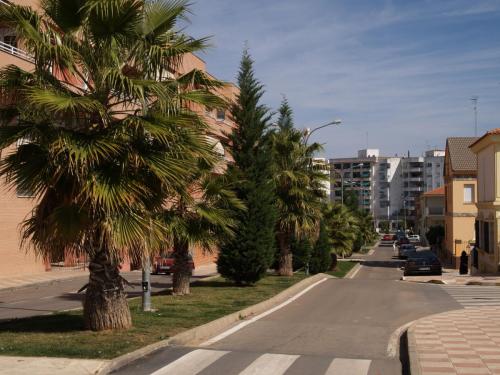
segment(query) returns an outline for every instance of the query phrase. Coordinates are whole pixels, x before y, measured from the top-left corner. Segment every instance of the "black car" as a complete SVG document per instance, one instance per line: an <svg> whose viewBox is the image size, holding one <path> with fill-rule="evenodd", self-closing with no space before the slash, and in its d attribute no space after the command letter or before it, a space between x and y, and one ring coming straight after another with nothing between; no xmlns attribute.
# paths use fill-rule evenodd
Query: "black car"
<svg viewBox="0 0 500 375"><path fill-rule="evenodd" d="M415 254L409 255L404 268L404 276L415 275L442 275L442 266L440 260L435 256L419 256L416 252Z"/></svg>
<svg viewBox="0 0 500 375"><path fill-rule="evenodd" d="M411 244L401 244L398 249L398 257L401 258L406 258L411 254L416 253L417 250L415 246Z"/></svg>

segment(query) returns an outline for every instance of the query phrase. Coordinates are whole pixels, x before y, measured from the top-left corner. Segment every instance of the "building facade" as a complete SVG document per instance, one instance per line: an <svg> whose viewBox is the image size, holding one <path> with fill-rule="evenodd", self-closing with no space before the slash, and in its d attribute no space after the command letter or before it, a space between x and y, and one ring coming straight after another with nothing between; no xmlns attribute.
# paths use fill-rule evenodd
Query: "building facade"
<svg viewBox="0 0 500 375"><path fill-rule="evenodd" d="M489 131L482 137L471 145L471 149L477 157L477 217L475 225L476 232L475 239L475 247L477 254L473 253L471 258L472 272L487 273L496 273L500 271L500 250L499 246L500 222L500 128Z"/></svg>
<svg viewBox="0 0 500 375"><path fill-rule="evenodd" d="M443 253L440 255L443 261L458 269L460 256L463 251L469 252L475 237L475 218L477 213L476 202L476 193L477 165L476 156L468 147L477 140L477 137L456 137L447 139L445 159L445 244Z"/></svg>
<svg viewBox="0 0 500 375"><path fill-rule="evenodd" d="M83 266L86 259L76 259L72 257L66 257L62 259L37 259L31 252L26 252L21 249L20 225L29 214L35 205L35 198L21 192L9 190L4 181L0 179L0 255L2 259L0 263L0 276L5 277L12 275L21 275L47 271L53 269L57 266ZM224 149L221 142L232 130L235 126L228 112L220 109L208 109L193 105L192 109L203 116L210 129L207 136L219 153L224 156L226 162L231 161L231 157ZM32 58L22 48L22 41L17 40L14 29L0 26L0 69L8 65L16 65L27 71L33 70ZM186 54L174 75L181 75L196 69L208 73L205 62L194 54ZM201 249L194 246L191 250L196 266L214 261L218 252L206 253ZM229 84L222 88L218 89L218 94L230 101L234 100L238 92L238 88L234 85ZM13 0L12 4L27 5L38 8L38 1L22 0ZM9 148L0 151L0 159L9 153ZM0 6L10 6L8 2L0 0ZM226 167L222 164L217 173L222 173ZM126 261L122 270L127 270L130 266Z"/></svg>
<svg viewBox="0 0 500 375"><path fill-rule="evenodd" d="M340 203L344 202L347 192L354 192L357 196L359 208L369 211L373 213L378 200L375 194L375 190L377 186L376 178L377 172L378 150L359 150L358 157L352 158L346 158L330 159L330 166L331 190L330 197L331 201Z"/></svg>
<svg viewBox="0 0 500 375"><path fill-rule="evenodd" d="M367 149L358 151L358 156L354 158L344 158L330 159L331 177L331 201L342 202L342 193L353 189L359 196L359 207L370 211L374 217L377 225L382 221L388 221L393 228L402 227L407 223L409 227L414 225L417 218L416 211L417 204L420 194L444 185L443 179L444 151L433 150L427 152L422 156L393 157L381 156L378 149Z"/></svg>
<svg viewBox="0 0 500 375"><path fill-rule="evenodd" d="M431 227L440 226L444 228L445 224L445 187L443 186L422 194L419 199L419 203L417 213L418 222L417 223L417 231L423 241L426 241L425 235Z"/></svg>

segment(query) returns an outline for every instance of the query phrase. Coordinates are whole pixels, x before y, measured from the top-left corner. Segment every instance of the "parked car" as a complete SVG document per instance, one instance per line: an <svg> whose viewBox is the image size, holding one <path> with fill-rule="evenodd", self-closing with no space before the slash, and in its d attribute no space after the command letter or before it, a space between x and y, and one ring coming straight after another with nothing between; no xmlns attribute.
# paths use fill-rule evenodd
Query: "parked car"
<svg viewBox="0 0 500 375"><path fill-rule="evenodd" d="M380 243L380 246L392 246L396 238L395 236L390 234L387 234L383 236Z"/></svg>
<svg viewBox="0 0 500 375"><path fill-rule="evenodd" d="M155 257L152 267L152 274L164 274L168 275L173 272L173 268L175 264L175 260L174 256L171 252L170 254L166 254ZM190 253L189 258L189 265L192 273L195 268L193 259Z"/></svg>
<svg viewBox="0 0 500 375"><path fill-rule="evenodd" d="M412 243L420 243L420 236L415 234L413 235L409 235L408 238L411 244Z"/></svg>
<svg viewBox="0 0 500 375"><path fill-rule="evenodd" d="M404 267L404 276L415 275L421 275L425 274L432 275L442 275L442 267L441 263L437 257L433 255L422 256L416 253L409 255Z"/></svg>
<svg viewBox="0 0 500 375"><path fill-rule="evenodd" d="M398 251L398 257L402 259L407 258L410 254L415 253L416 253L417 250L415 246L411 244L403 244L399 246Z"/></svg>

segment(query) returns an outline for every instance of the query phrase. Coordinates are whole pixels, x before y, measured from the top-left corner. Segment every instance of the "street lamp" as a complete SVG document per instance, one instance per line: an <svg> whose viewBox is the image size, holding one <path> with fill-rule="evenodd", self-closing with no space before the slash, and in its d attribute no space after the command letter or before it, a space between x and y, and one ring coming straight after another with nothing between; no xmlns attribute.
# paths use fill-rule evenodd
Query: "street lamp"
<svg viewBox="0 0 500 375"><path fill-rule="evenodd" d="M304 142L306 146L308 143L308 141L312 133L323 128L334 125L341 125L342 123L343 122L339 119L338 119L317 127L311 130L310 128L306 128L305 133L304 132L305 140Z"/></svg>

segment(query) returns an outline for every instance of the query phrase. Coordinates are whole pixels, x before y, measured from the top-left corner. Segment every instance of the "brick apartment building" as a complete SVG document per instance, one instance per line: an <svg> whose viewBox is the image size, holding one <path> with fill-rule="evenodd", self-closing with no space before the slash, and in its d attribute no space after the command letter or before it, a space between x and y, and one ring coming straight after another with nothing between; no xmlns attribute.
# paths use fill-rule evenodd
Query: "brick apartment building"
<svg viewBox="0 0 500 375"><path fill-rule="evenodd" d="M54 265L67 266L83 265L86 259L75 259L71 258L46 260L36 258L33 253L25 252L20 245L20 224L27 216L35 205L35 199L17 191L8 191L4 181L0 180L0 260L0 277L18 276L48 271L54 268ZM32 69L33 65L30 56L24 51L13 30L0 25L0 69L7 65L14 64L28 71ZM218 109L208 110L204 108L192 108L203 116L210 128L210 134L207 135L214 144L217 151L223 155L226 161L230 159L220 141L235 125L226 111ZM181 75L195 69L207 72L205 61L197 56L188 53L183 60L176 74ZM191 249L196 266L215 261L216 254L206 254L199 248ZM219 94L229 100L233 100L239 91L235 85L229 84L223 88L219 90ZM38 0L12 0L11 3L22 5L29 5L37 9ZM8 153L8 149L0 151L0 160ZM0 0L0 6L9 6L9 2ZM128 269L130 265L125 263L124 270Z"/></svg>

